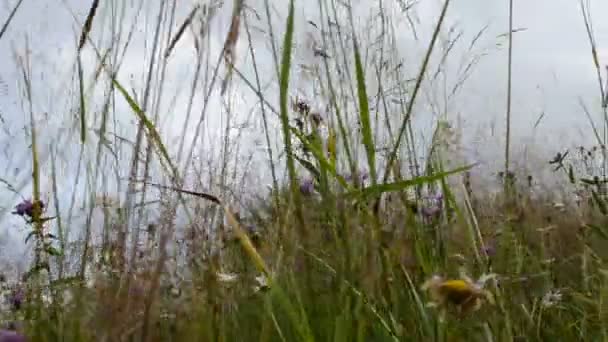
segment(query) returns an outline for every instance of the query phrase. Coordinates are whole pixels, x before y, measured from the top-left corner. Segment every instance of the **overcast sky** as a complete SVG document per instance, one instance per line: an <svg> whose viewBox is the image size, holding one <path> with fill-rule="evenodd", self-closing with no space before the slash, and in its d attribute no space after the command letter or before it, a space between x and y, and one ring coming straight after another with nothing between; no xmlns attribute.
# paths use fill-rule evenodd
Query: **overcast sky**
<svg viewBox="0 0 608 342"><path fill-rule="evenodd" d="M61 198L68 202L75 187L76 163L79 151L76 115L78 99L74 86L76 41L91 1L75 0L25 0L0 42L0 177L15 187L26 197L31 190L28 180L31 176L29 141L24 128L29 123L29 113L20 83L21 71L17 66L15 56L24 54L28 38L32 71L33 109L37 118L42 159L48 162L51 143L58 145L58 174ZM600 117L598 84L578 0L515 0L514 27L521 30L514 35L513 89L513 135L519 146L514 150L519 151L535 137L533 148L542 158L567 146L593 143L588 122L580 107L579 98L583 99L598 123ZM454 69L473 54L487 53L480 61L458 95L450 102L448 116L452 121L459 117L464 121L463 139L469 155L495 170L501 158L497 153L503 148L504 119L506 98L506 39L498 36L508 31L508 1L452 0L442 38L463 34L449 61ZM196 58L192 36L188 33L178 44L168 63L160 113L161 133L172 154L176 153L188 104L190 82L193 76ZM140 97L151 49L150 43L160 0L145 1L141 12L136 11L141 1L124 0L125 12L124 30L135 22L137 28L118 77L129 90L135 89ZM406 60L405 78L414 77L438 16L442 0L420 0L415 9L416 40L396 0L385 0L381 3L392 16L397 34L397 53ZM249 123L241 138L247 141L239 152L244 155L257 154L256 178L261 185L269 182L269 171L262 166L265 154L260 117L248 115L256 104L257 97L241 82L234 82L231 99L239 120ZM313 60L305 38L314 33L306 20L318 21L317 1L297 0L295 63L308 63ZM219 96L214 95L203 131L205 158L219 158L225 117L218 109L223 105ZM608 62L608 23L602 15L608 12L608 2L601 0L589 1L601 67ZM3 228L17 233L0 237L0 242L18 241L24 234L19 222L8 215L19 198L0 186L0 211ZM228 4L219 10L212 22L209 52L213 61L221 50L229 25L232 6ZM271 80L275 70L267 34L253 31L254 48L263 82ZM118 103L117 116L118 125L110 130L134 140L134 115L124 103ZM104 7L93 26L92 35L95 42L108 42L110 12ZM287 0L272 0L276 38L281 38L287 9ZM244 38L238 45L238 68L253 81L253 70ZM354 2L355 21L364 22L378 5L361 0ZM89 47L83 50L84 74L90 78L97 65L94 51ZM202 94L195 96L187 137L192 138L202 103ZM181 23L192 7L192 1L178 1L175 23ZM309 92L306 79L297 73L290 84L294 93ZM87 110L99 112L104 88L96 87ZM246 1L263 19L251 25L265 28L263 0ZM18 0L3 0L0 4L0 24L4 22ZM472 54L465 51L473 38L487 25ZM415 116L432 119L437 113L423 107ZM49 194L49 166L44 165L44 190ZM430 126L421 125L417 136L431 136ZM534 124L543 112L543 119L534 131ZM281 135L275 134L272 141L278 143ZM373 85L376 81L368 75L368 81ZM94 145L88 158L94 158ZM365 29L361 26L358 33L365 34ZM125 158L123 169L129 167Z"/></svg>

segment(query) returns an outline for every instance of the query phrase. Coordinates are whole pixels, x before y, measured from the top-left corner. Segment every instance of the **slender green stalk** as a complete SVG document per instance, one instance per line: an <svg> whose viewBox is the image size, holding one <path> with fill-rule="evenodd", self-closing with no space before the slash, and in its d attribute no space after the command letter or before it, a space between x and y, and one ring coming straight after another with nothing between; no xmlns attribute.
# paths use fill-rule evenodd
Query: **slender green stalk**
<svg viewBox="0 0 608 342"><path fill-rule="evenodd" d="M289 12L286 25L286 30L283 45L283 53L281 61L280 82L280 114L284 140L284 145L287 161L287 168L289 176L291 192L296 206L296 214L303 232L305 232L304 227L304 219L301 210L301 202L296 171L294 162L289 119L288 105L289 83L289 76L291 68L291 61L294 26L294 0L290 0L289 5Z"/></svg>
<svg viewBox="0 0 608 342"><path fill-rule="evenodd" d="M506 116L505 150L504 173L505 190L509 190L507 189L509 182L510 150L511 124L511 109L512 101L511 97L512 91L512 47L513 25L513 0L509 0L509 22L508 45L507 79L507 93Z"/></svg>

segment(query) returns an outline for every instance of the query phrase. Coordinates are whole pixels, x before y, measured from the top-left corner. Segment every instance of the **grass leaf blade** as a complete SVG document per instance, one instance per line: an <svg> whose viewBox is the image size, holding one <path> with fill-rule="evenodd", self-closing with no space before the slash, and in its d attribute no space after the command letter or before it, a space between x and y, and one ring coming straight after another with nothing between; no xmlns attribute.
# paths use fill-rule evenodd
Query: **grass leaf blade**
<svg viewBox="0 0 608 342"><path fill-rule="evenodd" d="M359 104L359 119L363 137L363 141L366 151L370 175L372 184L376 184L375 148L372 133L369 106L366 89L365 77L358 46L356 39L354 45L354 51L357 85L357 89Z"/></svg>
<svg viewBox="0 0 608 342"><path fill-rule="evenodd" d="M351 196L359 194L365 197L374 197L382 194L386 192L390 192L401 191L410 187L436 181L451 175L463 172L470 169L475 165L470 165L468 166L462 167L449 171L436 173L431 175L417 177L407 180L375 185L370 186L359 191L354 191L347 194L347 196Z"/></svg>

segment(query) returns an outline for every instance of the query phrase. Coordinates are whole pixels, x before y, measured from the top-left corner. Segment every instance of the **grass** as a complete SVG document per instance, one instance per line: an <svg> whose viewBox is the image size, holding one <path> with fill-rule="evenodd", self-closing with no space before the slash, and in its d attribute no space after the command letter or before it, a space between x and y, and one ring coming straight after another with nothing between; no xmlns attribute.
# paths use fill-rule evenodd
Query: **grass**
<svg viewBox="0 0 608 342"><path fill-rule="evenodd" d="M510 131L506 132L505 162L496 187L470 181L477 165L455 157L457 131L442 117L428 146L416 143L412 121L425 92L434 91L461 36L440 44L450 0L443 2L419 67L410 71L417 76L407 83L397 70L404 67L395 48L395 17L381 0L364 23L360 23L348 1L318 0L318 17L306 24L321 32L307 77L300 72L298 1L283 2L287 16L278 20L273 13L280 3L263 2L254 8L241 0L229 4L201 3L189 8L179 2L165 2L152 14L153 44L148 44L141 90L127 84L121 69L125 51L131 49L132 35L123 31L126 12L120 1L93 2L84 23L74 15L82 29L74 49L75 139L81 153L70 205L61 202L67 191L60 187L60 146L50 147L50 173L42 159L41 128L33 104L31 65L26 53L19 61L29 118L33 193L16 211L29 233L27 242L36 244L33 262L23 279L3 279L3 290L26 289L22 300L13 293L1 318L34 341L482 341L608 340L608 205L605 190L605 140L585 107L598 145L561 153L545 165L562 179L557 188L543 188L543 180L509 163L514 159ZM174 108L164 80L171 58L191 48L197 56L182 130L175 150L161 124L166 107ZM266 164L251 166L239 151L248 147L242 136L248 128L233 129L245 113L234 112L235 89L254 94L256 115L261 123ZM211 24L219 10L231 14L221 54L211 54ZM268 192L246 193L246 178L267 168L273 180ZM599 80L600 98L606 102L588 5L580 2ZM115 133L119 102L134 120L132 137ZM473 56L444 97L465 96L457 92L479 59ZM202 132L212 111L218 118L221 139L208 138ZM266 70L254 39L267 38L273 64ZM328 102L323 107L316 98L293 95L302 81ZM80 192L86 215L84 223L75 223L71 213ZM507 128L511 120L511 57L508 63ZM45 177L49 177L53 204L43 197ZM402 5L400 14L409 19L417 5ZM485 28L466 45L471 53ZM16 5L2 30L2 36L19 9ZM101 223L93 224L94 213L100 213ZM114 34L103 41L104 29ZM201 108L198 119L192 108ZM94 59L83 56L88 49ZM249 73L243 64L252 63Z"/></svg>

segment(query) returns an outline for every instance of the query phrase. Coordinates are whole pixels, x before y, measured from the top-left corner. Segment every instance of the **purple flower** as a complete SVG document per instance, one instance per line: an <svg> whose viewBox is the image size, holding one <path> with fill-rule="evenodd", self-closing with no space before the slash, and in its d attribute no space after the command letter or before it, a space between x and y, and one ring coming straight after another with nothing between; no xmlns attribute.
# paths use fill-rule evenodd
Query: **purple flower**
<svg viewBox="0 0 608 342"><path fill-rule="evenodd" d="M307 180L303 180L300 184L300 192L305 195L311 195L314 191L314 183L312 179L305 179Z"/></svg>
<svg viewBox="0 0 608 342"><path fill-rule="evenodd" d="M18 288L18 289L13 290L9 298L9 300L10 304L15 311L20 309L23 303L25 294L22 288Z"/></svg>
<svg viewBox="0 0 608 342"><path fill-rule="evenodd" d="M431 218L435 217L439 215L441 211L441 208L437 206L426 206L422 207L422 214L427 218Z"/></svg>
<svg viewBox="0 0 608 342"><path fill-rule="evenodd" d="M318 113L312 113L311 115L311 119L315 125L319 126L323 121L323 120L322 116Z"/></svg>
<svg viewBox="0 0 608 342"><path fill-rule="evenodd" d="M367 171L363 170L364 171L357 171L357 185L363 186L364 182L369 178L369 175ZM354 180L353 174L347 174L344 178L347 182L350 182Z"/></svg>
<svg viewBox="0 0 608 342"><path fill-rule="evenodd" d="M254 224L247 224L249 225L245 225L245 229L248 233L252 235L257 233L258 229L257 228Z"/></svg>
<svg viewBox="0 0 608 342"><path fill-rule="evenodd" d="M24 201L15 206L15 210L11 213L17 215L24 217L22 216L25 216L32 218L34 216L34 212L36 208L36 205L30 200L24 200ZM44 202L40 201L38 202L37 202L40 209L40 210L44 209L45 205Z"/></svg>
<svg viewBox="0 0 608 342"><path fill-rule="evenodd" d="M440 216L443 206L443 194L439 193L438 194L434 194L426 197L425 205L422 206L421 212L425 218L430 219Z"/></svg>
<svg viewBox="0 0 608 342"><path fill-rule="evenodd" d="M361 171L359 174L360 180L363 181L367 180L369 176L369 173L366 171Z"/></svg>
<svg viewBox="0 0 608 342"><path fill-rule="evenodd" d="M483 252L486 256L491 257L495 255L496 254L496 250L494 246L490 245L485 245L482 249L482 254Z"/></svg>
<svg viewBox="0 0 608 342"><path fill-rule="evenodd" d="M26 342L27 338L23 335L17 332L8 330L0 330L0 342Z"/></svg>

